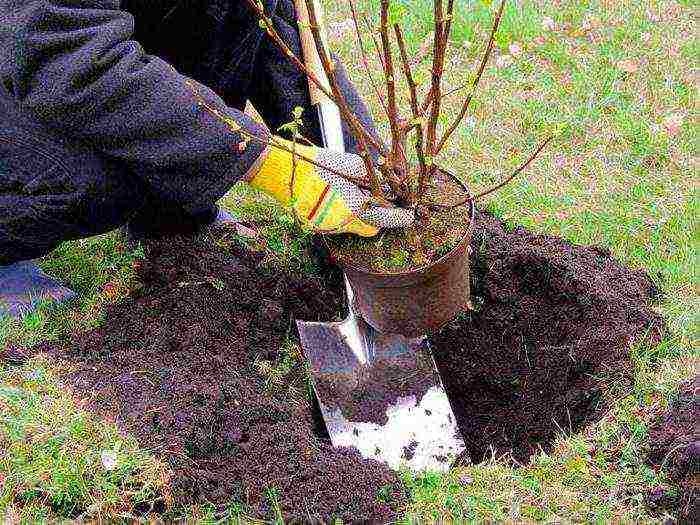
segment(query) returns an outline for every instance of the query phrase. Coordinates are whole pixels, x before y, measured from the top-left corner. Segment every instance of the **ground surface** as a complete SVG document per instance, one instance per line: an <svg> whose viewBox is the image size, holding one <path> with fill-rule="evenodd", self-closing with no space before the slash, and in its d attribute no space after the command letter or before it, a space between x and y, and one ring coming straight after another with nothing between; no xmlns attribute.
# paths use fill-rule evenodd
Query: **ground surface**
<svg viewBox="0 0 700 525"><path fill-rule="evenodd" d="M700 375L683 387L679 397L670 408L668 412L650 431L650 449L647 459L650 465L669 469L669 486L659 487L648 493L647 498L650 506L660 511L667 510L675 513L681 522L691 524L700 522Z"/></svg>
<svg viewBox="0 0 700 525"><path fill-rule="evenodd" d="M406 506L406 488L396 474L377 462L362 461L358 453L333 448L319 427L294 328L294 320L338 320L345 309L342 282L336 271L312 277L297 277L264 269L263 258L220 232L198 242L176 238L146 246L145 260L136 266L140 284L126 300L107 308L105 324L59 343L45 343L30 350L29 355L41 354L71 369L61 379L88 408L115 422L120 429L170 467L161 494L135 506L136 513L170 512L172 508L207 502L221 513L232 508L244 516L260 519L295 519L395 521ZM602 249L576 248L556 237L533 235L522 229L508 232L500 221L487 214L478 214L473 240L472 287L479 310L457 319L430 340L472 462L481 463L491 454L507 454L524 463L535 453L551 450L557 434L565 428L571 433L600 418L609 408L603 395L608 380L632 382L627 348L640 341L659 342L665 329L661 317L649 307L659 291L643 272L627 270Z"/></svg>
<svg viewBox="0 0 700 525"><path fill-rule="evenodd" d="M643 272L630 271L611 258L609 252L598 248L574 247L560 238L532 234L521 228L508 232L498 220L486 214L479 214L473 242L472 295L478 309L453 322L431 339L436 359L472 460L480 463L493 455L511 454L516 461L524 462L541 450L550 451L558 433L577 431L609 410L603 393L610 382L631 386L632 373L628 352L630 345L646 339L647 343L659 343L664 332L663 319L650 308L659 293L654 284Z"/></svg>
<svg viewBox="0 0 700 525"><path fill-rule="evenodd" d="M597 389L608 408L595 423L588 417L568 427L568 416L546 430L548 446L524 461L531 447L513 453L521 464L513 464L511 455L500 455L516 437L515 430L500 440L501 446L482 463L466 466L444 476L403 477L410 494L405 514L428 521L448 518L474 520L546 520L655 522L684 511L677 504L654 504L655 498L679 495L673 461L648 461L654 426L678 396L680 385L694 375L697 297L694 293L698 205L693 181L697 163L694 69L697 52L695 3L685 1L550 2L523 0L508 7L493 58L471 114L443 159L477 191L488 187L524 158L545 132L558 131L560 137L522 179L481 204L512 226L520 224L535 232L557 234L579 245L595 244L610 250L625 265L647 271L663 294L656 310L668 320L668 331L658 344L638 344L629 349L629 374L595 375L605 386ZM124 298L138 283L133 263L142 261L143 253L126 251L121 236L114 234L63 245L41 264L82 293L75 307L33 315L22 323L0 322L0 427L0 513L5 520L34 522L57 517L83 515L126 519L160 499L170 485L171 465L97 414L60 382L71 369L40 356L17 366L10 363L36 343L55 340L103 325L106 307ZM265 223L264 240L270 267L305 272L311 268L289 218L257 196L238 188L225 201L235 210ZM448 85L462 85L474 71L489 24L488 2L469 2L457 16ZM357 50L342 3L328 3L334 44L358 80L363 72L352 64ZM412 54L420 59L429 24L419 5L403 18L410 27ZM206 523L214 521L214 506L195 502L172 509L172 513ZM262 362L261 377L274 384L284 367ZM239 515L240 508L233 506L215 514L218 519ZM361 81L360 91L371 96L367 82ZM377 486L377 497L386 499L386 490ZM458 108L457 97L447 107ZM427 72L429 59L419 65Z"/></svg>

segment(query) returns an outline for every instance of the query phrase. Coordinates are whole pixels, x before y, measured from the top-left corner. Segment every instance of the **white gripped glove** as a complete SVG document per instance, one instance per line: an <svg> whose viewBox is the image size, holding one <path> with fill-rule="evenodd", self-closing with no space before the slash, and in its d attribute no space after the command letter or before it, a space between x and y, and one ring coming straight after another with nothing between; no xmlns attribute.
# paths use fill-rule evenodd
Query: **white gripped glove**
<svg viewBox="0 0 700 525"><path fill-rule="evenodd" d="M351 153L340 153L325 149L300 145L276 138L275 141L291 151L293 147L297 153L296 172L294 179L294 199L290 193L290 184L293 170L292 153L272 145L258 172L249 179L250 185L269 194L284 205L291 206L301 219L314 230L329 233L351 233L368 237L376 235L381 228L397 228L410 226L414 221L414 212L407 209L369 205L371 193L329 170L317 166L299 157L305 157L355 179L366 177L367 173L362 157Z"/></svg>

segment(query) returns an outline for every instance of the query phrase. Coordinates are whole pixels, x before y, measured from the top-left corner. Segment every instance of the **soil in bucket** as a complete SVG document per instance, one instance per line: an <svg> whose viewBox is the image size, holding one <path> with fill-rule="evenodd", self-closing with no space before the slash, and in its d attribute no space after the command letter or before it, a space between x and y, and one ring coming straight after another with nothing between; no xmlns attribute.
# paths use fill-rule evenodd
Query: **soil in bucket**
<svg viewBox="0 0 700 525"><path fill-rule="evenodd" d="M63 379L88 406L116 422L171 466L170 491L177 505L208 501L223 507L235 500L251 518L273 519L278 509L286 519L357 520L388 522L397 519L408 498L396 474L377 462L363 460L356 452L331 447L309 395L293 319L335 321L345 314L340 276L295 277L262 269L260 258L234 243L227 247L204 241L194 243L176 238L146 246L147 257L138 270L142 285L128 299L108 309L103 326L40 350L70 362L73 368ZM575 431L604 411L603 385L593 378L602 373L628 374L626 354L629 343L649 333L659 335L664 323L649 307L657 291L644 273L628 270L602 249L574 247L558 238L533 235L521 229L508 232L496 218L480 213L473 241L472 282L481 309L456 321L430 340L473 460L479 462L490 448L525 459L540 446L546 448L560 429Z"/></svg>
<svg viewBox="0 0 700 525"><path fill-rule="evenodd" d="M437 203L442 206L430 211L430 217L424 225L407 229L387 230L380 232L375 238L364 238L352 235L340 235L328 236L327 240L331 254L341 265L348 265L371 273L401 273L422 268L436 261L448 253L462 241L470 225L470 206L462 201L468 196L463 187L446 173L441 173L427 190L425 202Z"/></svg>
<svg viewBox="0 0 700 525"><path fill-rule="evenodd" d="M675 515L680 524L700 524L700 426L700 376L696 376L693 380L684 385L678 397L664 416L651 429L649 433L650 448L646 460L653 468L667 470L670 485L658 487L648 493L646 499L648 506L659 514L668 513Z"/></svg>

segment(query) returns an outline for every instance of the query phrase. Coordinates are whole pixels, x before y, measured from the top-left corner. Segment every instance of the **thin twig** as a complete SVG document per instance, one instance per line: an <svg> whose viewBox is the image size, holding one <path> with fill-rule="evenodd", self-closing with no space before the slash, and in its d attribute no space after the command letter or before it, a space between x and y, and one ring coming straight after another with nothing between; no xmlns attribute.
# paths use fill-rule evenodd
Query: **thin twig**
<svg viewBox="0 0 700 525"><path fill-rule="evenodd" d="M388 116L392 139L392 156L391 161L394 169L399 171L402 176L406 171L406 165L405 152L401 149L402 135L399 128L399 123L400 117L396 97L395 74L393 60L393 55L390 41L388 21L390 0L381 0L380 15L380 37L384 56L383 67L387 90L388 112Z"/></svg>
<svg viewBox="0 0 700 525"><path fill-rule="evenodd" d="M362 13L363 20L367 29L367 30L371 37L375 51L378 57L383 69L384 67L384 58L382 54L381 49L375 35L373 27L370 21L366 12Z"/></svg>
<svg viewBox="0 0 700 525"><path fill-rule="evenodd" d="M293 133L292 152L292 171L289 184L290 192L290 198L293 203L295 196L295 187L297 168L297 133L295 132Z"/></svg>
<svg viewBox="0 0 700 525"><path fill-rule="evenodd" d="M243 134L248 138L264 145L282 150L293 154L294 152L289 148L274 140L267 140L252 133L230 118L222 114L218 109L213 107L201 96L193 82L188 80L187 83L198 104L209 112L213 116L228 126L231 131ZM297 157L302 159L317 167L322 168L353 183L364 189L369 189L368 181L362 178L357 177L353 177L337 170L333 167L327 166L311 158L296 152ZM271 139L274 136L270 135Z"/></svg>
<svg viewBox="0 0 700 525"><path fill-rule="evenodd" d="M502 0L493 24L488 43L475 79L472 85L472 90L463 104L460 112L457 117L445 133L439 143L435 153L438 154L444 147L451 136L460 124L467 113L468 109L492 51L496 33L500 23L506 0Z"/></svg>
<svg viewBox="0 0 700 525"><path fill-rule="evenodd" d="M433 204L432 207L443 209L450 209L462 206L468 202L478 200L501 189L503 187L511 182L518 175L529 166L529 165L539 154L544 148L554 137L550 136L539 145L538 147L526 161L522 164L508 177L495 186L473 197L471 196L456 204L455 205L445 206L437 204Z"/></svg>
<svg viewBox="0 0 700 525"><path fill-rule="evenodd" d="M432 80L430 92L430 96L432 96L431 109L427 124L426 136L427 148L427 173L419 177L418 190L418 194L419 200L425 196L427 185L432 178L435 172L435 167L434 160L436 152L436 143L437 125L439 120L441 99L440 94L446 48L445 42L443 10L442 0L434 0L434 16L435 32L432 71Z"/></svg>
<svg viewBox="0 0 700 525"><path fill-rule="evenodd" d="M395 23L394 28L402 62L403 70L409 89L410 97L410 101L413 117L413 124L416 130L416 142L415 147L417 156L419 163L419 177L425 177L427 173L427 167L425 159L423 121L418 103L418 88L412 73L410 61L406 48L405 41L401 27ZM412 195L408 202L412 202L415 200Z"/></svg>
<svg viewBox="0 0 700 525"><path fill-rule="evenodd" d="M407 197L404 193L405 184L404 183L409 174L407 169L405 176L400 178L396 177L394 172L393 161L389 158L388 161L381 164L379 168L394 193L402 199ZM370 21L366 12L362 12L362 17L373 44L375 52L380 61L383 72L385 67L385 61L378 41L375 35L375 31ZM405 133L400 136L405 138ZM391 150L394 151L394 145Z"/></svg>
<svg viewBox="0 0 700 525"><path fill-rule="evenodd" d="M343 108L340 103L336 98L325 86L320 80L294 53L279 35L273 26L272 21L266 14L262 5L258 0L245 0L248 5L253 9L263 23L267 34L278 49L308 78L331 100L337 103L345 120L351 124L359 124L357 118L347 105ZM359 134L377 150L386 154L384 146L378 141L366 130L361 125L357 125L355 132L359 130Z"/></svg>
<svg viewBox="0 0 700 525"><path fill-rule="evenodd" d="M341 90L335 72L335 67L325 47L320 31L319 23L313 0L305 0L310 23L310 27L319 57L330 84L334 96L333 98L343 114L353 115L353 118L348 121L349 126L358 141L359 151L365 165L371 188L372 194L376 199L386 201L379 179L375 171L375 167L363 135L370 135L355 118ZM376 148L381 152L383 147Z"/></svg>
<svg viewBox="0 0 700 525"><path fill-rule="evenodd" d="M454 12L454 0L449 0L446 14L444 18L445 24L443 33L441 36L444 48L444 52L446 52L448 42L451 31ZM421 107L420 111L421 115L427 111L433 99L434 93L432 88L427 95ZM441 95L441 100L445 95Z"/></svg>
<svg viewBox="0 0 700 525"><path fill-rule="evenodd" d="M347 0L350 7L358 43L362 55L362 59L366 75L367 76L374 91L380 103L384 109L386 114L389 114L384 98L374 78L370 69L369 62L362 38L362 33L360 28L357 14L354 2L353 0Z"/></svg>
<svg viewBox="0 0 700 525"><path fill-rule="evenodd" d="M451 31L452 24L454 13L454 0L448 0L448 3L446 15L445 29L444 33L445 45L447 44Z"/></svg>

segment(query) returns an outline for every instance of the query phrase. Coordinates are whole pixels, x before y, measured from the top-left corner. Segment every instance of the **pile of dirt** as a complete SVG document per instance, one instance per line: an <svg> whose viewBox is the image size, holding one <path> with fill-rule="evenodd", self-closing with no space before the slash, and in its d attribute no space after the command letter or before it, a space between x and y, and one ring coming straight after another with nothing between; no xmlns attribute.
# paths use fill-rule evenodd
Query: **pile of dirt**
<svg viewBox="0 0 700 525"><path fill-rule="evenodd" d="M281 385L271 389L262 364L289 363L289 341L297 340L293 319L334 321L345 311L339 275L298 278L261 270L258 258L234 245L227 249L174 239L150 245L139 273L143 286L124 302L109 309L103 326L54 348L44 347L76 365L66 380L96 411L115 416L117 423L173 466L172 495L178 504L208 500L220 505L238 500L252 517L273 518L276 504L287 519L298 518L392 521L407 497L395 473L350 451L331 448L307 395L303 366L298 357ZM479 214L472 244L474 302L480 309L452 323L430 339L473 461L484 459L491 447L524 460L540 446L546 448L560 429L575 431L602 411L600 373L626 373L628 343L648 333L658 338L664 322L647 306L657 292L645 273L626 269L600 248L575 247L558 238L533 235L524 230L507 231L499 221L487 214Z"/></svg>
<svg viewBox="0 0 700 525"><path fill-rule="evenodd" d="M114 415L119 426L136 437L141 445L167 459L172 468L171 489L173 500L179 504L208 501L221 505L237 501L250 516L273 520L279 510L288 518L312 517L328 522L337 517L347 521L360 516L379 522L392 521L405 499L401 483L393 472L379 463L362 460L358 452L333 448L329 441L317 438L303 378L303 368L298 362L283 381L298 387L271 389L259 365L265 361L273 367L284 359L280 349L289 348L288 338L295 338L294 318L313 320L332 319L342 308L339 281L333 276L334 289L318 278L295 278L258 269L259 258L241 251L229 255L202 242L194 244L178 238L147 246L147 259L138 270L143 286L130 299L109 309L105 326L78 336L58 352L78 367L64 379L75 391L89 394L89 406L105 414Z"/></svg>
<svg viewBox="0 0 700 525"><path fill-rule="evenodd" d="M681 524L696 524L700 522L700 375L682 388L679 398L675 401L663 419L656 424L649 432L650 449L647 456L647 462L655 468L664 468L668 473L671 484L670 490L664 487L659 487L647 494L647 503L655 511L673 513Z"/></svg>
<svg viewBox="0 0 700 525"><path fill-rule="evenodd" d="M657 288L644 272L630 270L611 257L610 252L598 247L575 246L558 237L532 234L521 227L509 232L500 220L482 212L478 217L472 244L472 300L477 310L452 323L432 338L433 351L472 460L478 462L494 453L511 453L516 460L524 461L541 447L546 450L557 433L576 431L596 418L605 408L601 400L604 384L596 378L602 374L631 382L627 353L630 344L647 335L651 341L660 339L665 323L648 305L658 296Z"/></svg>

